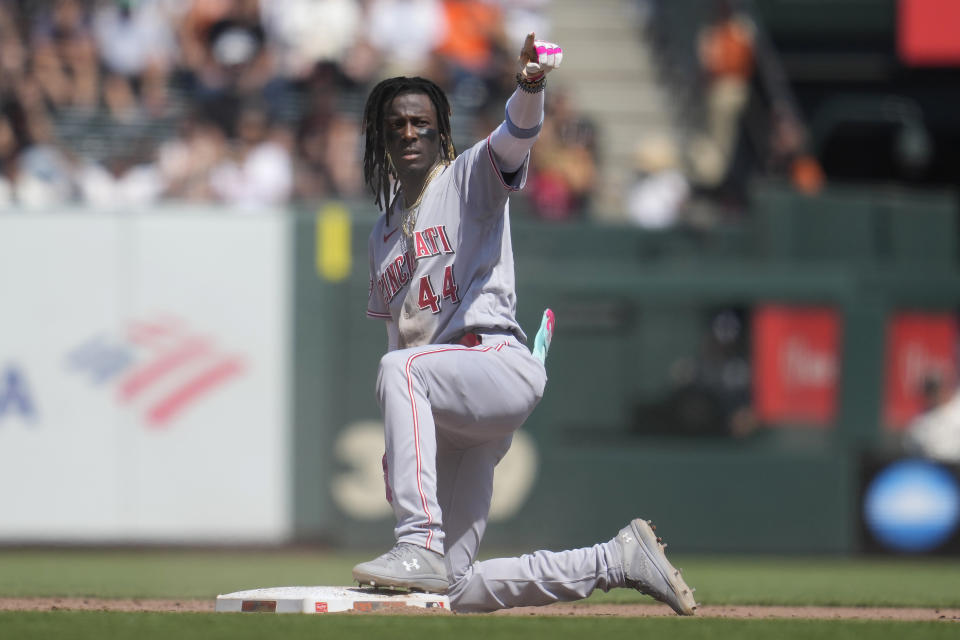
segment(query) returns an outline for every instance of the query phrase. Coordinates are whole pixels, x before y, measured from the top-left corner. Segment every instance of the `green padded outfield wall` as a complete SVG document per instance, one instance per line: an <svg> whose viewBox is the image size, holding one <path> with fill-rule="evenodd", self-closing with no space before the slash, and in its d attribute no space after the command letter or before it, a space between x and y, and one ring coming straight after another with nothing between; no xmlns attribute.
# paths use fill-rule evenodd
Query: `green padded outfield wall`
<svg viewBox="0 0 960 640"><path fill-rule="evenodd" d="M758 192L748 222L707 232L677 231L654 233L582 224L547 226L516 219L513 229L521 323L532 334L546 305L557 312L557 330L548 361L549 380L544 400L527 423L518 461L504 471L506 506L489 525L486 548L522 550L586 545L609 538L632 516L653 518L674 549L686 551L845 552L857 550L857 468L860 455L885 446L880 417L885 321L893 309L956 310L960 307L956 203L951 197L836 190L816 199L800 198L773 187ZM363 317L368 287L366 240L375 216L370 206L352 206L348 238L336 224L340 247L324 238L325 214L303 213L295 221L294 420L295 529L299 539L368 548L387 547L392 541L392 518L386 510L379 466L382 425L373 392L377 365L387 341L381 324ZM838 419L831 429L762 428L741 439L718 435L678 436L653 424L662 413L637 411L668 390L672 365L696 354L702 345L704 309L748 308L762 302L813 303L836 307L844 321ZM333 278L323 268L323 250L349 254L349 268Z"/></svg>

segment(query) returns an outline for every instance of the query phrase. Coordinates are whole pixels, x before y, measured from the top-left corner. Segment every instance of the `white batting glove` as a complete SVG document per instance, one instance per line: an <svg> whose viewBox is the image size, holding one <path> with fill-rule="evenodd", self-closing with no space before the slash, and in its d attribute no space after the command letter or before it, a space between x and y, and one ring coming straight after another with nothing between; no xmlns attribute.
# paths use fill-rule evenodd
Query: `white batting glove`
<svg viewBox="0 0 960 640"><path fill-rule="evenodd" d="M562 60L562 50L560 46L554 43L543 41L535 40L535 34L531 32L527 36L521 51L519 60L522 74L528 80L536 79L558 67Z"/></svg>

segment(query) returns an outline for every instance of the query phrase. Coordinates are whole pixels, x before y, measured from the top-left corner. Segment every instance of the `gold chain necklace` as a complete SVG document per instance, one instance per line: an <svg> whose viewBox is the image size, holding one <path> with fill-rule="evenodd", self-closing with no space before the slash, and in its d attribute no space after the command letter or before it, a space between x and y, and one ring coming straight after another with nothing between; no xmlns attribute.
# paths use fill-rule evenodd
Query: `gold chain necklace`
<svg viewBox="0 0 960 640"><path fill-rule="evenodd" d="M411 241L412 239L421 203L428 186L432 180L447 164L438 162L430 172L426 178L419 194L415 202L410 206L406 208L401 218L400 226L404 235Z"/></svg>

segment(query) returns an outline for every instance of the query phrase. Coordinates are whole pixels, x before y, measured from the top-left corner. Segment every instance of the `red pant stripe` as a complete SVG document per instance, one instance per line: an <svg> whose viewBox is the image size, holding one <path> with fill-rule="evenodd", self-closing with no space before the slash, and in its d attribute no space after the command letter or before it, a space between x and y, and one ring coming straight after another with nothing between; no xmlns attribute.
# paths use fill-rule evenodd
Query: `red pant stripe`
<svg viewBox="0 0 960 640"><path fill-rule="evenodd" d="M410 371L413 361L421 356L453 351L463 351L477 353L485 353L494 347L479 348L466 348L459 346L451 346L430 351L426 351L413 354L408 359L405 366L405 372L408 384L408 391L410 398L413 421L416 462L417 484L424 511L427 517L427 525L433 524L433 519L429 509L427 499L422 487L421 472L421 457L418 413L414 397L412 377ZM425 547L430 550L433 537L433 530L429 529Z"/></svg>

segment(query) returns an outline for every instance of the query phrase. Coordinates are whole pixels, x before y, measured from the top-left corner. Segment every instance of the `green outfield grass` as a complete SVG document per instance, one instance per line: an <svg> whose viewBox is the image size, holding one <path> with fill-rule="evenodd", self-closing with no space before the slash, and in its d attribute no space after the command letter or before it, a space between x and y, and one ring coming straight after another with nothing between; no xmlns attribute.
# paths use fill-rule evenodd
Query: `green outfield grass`
<svg viewBox="0 0 960 640"><path fill-rule="evenodd" d="M58 596L138 597L202 599L241 589L285 585L350 585L352 565L368 558L369 554L312 551L106 550L28 550L0 549L0 596L31 597ZM698 600L706 604L736 604L960 607L960 559L879 559L806 557L790 558L712 556L704 557L677 555L671 558L676 566L683 567L686 580L697 589ZM631 590L615 590L607 594L595 593L590 602L637 602L649 599Z"/></svg>
<svg viewBox="0 0 960 640"><path fill-rule="evenodd" d="M255 616L215 614L140 614L85 612L0 614L0 632L6 638L106 639L131 638L138 640L200 639L204 640L262 638L288 640L364 638L393 640L439 638L498 640L521 638L525 640L583 640L587 638L663 638L673 640L695 640L713 638L744 640L791 640L805 638L892 640L912 639L935 640L957 637L957 625L948 623L894 623L859 621L838 622L778 620L743 621L739 620L660 618L648 619L571 617L409 616Z"/></svg>
<svg viewBox="0 0 960 640"><path fill-rule="evenodd" d="M0 638L97 638L134 637L138 640L157 638L251 638L384 637L395 638L458 635L458 640L506 638L583 638L588 634L612 637L625 633L632 637L649 632L676 639L715 638L945 638L959 635L957 623L765 620L576 618L565 617L511 618L484 616L260 616L213 614L162 614L95 612L0 612ZM350 584L350 567L370 554L311 551L159 550L44 550L0 549L0 597L70 597L212 599L219 593L264 586L323 584ZM960 607L960 560L730 557L720 556L703 557L678 555L674 557L703 604L734 604ZM628 589L592 596L590 603L651 602L648 598Z"/></svg>

